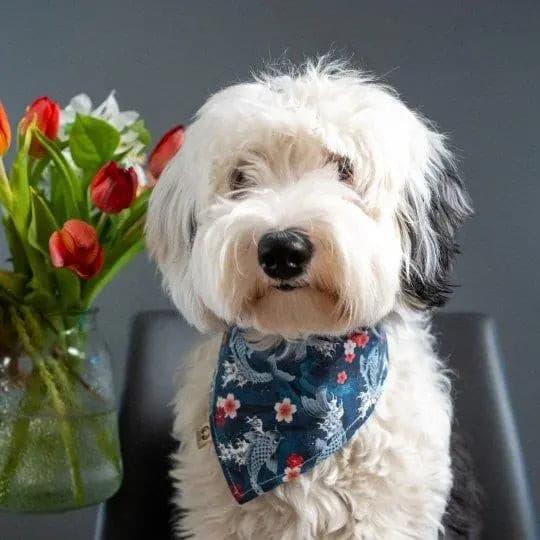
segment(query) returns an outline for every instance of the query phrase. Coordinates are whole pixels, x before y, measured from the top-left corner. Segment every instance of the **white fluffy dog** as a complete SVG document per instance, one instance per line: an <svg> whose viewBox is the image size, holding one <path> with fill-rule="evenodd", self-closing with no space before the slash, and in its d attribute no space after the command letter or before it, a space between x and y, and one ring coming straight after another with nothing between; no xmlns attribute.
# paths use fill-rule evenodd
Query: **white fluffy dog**
<svg viewBox="0 0 540 540"><path fill-rule="evenodd" d="M178 528L198 539L432 539L443 530L442 520L452 484L449 442L452 418L450 386L430 332L430 309L443 304L451 288L446 277L456 249L453 234L471 210L443 136L426 120L408 108L393 90L342 64L322 61L283 73L276 72L222 90L207 100L186 132L184 146L165 171L152 195L147 228L149 246L163 273L166 289L185 318L201 331L219 334L194 351L182 374L183 383L177 395L174 434L181 442L172 474L178 485L177 505L186 512ZM208 422L212 380L223 330L233 324L259 335L301 340L311 335L342 336L358 328L378 324L387 332L390 360L387 381L372 415L345 447L293 482L285 483L241 506L232 498L212 444L198 447L196 432ZM278 231L300 235L309 248L300 258L288 260L290 271L268 271L269 262L261 259L259 242L265 234Z"/></svg>

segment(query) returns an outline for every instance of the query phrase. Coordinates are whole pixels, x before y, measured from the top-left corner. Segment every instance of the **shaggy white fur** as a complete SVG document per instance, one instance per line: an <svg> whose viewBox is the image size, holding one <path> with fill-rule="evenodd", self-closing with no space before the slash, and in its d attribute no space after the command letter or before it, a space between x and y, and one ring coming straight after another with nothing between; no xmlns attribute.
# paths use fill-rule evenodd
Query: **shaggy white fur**
<svg viewBox="0 0 540 540"><path fill-rule="evenodd" d="M470 208L441 135L403 103L392 90L340 64L320 62L286 74L275 73L222 90L207 101L186 133L185 145L165 171L153 193L147 228L149 245L162 270L166 288L185 318L203 331L218 331L233 323L265 335L300 338L310 334L342 335L361 326L382 324L388 333L390 369L384 392L371 418L345 449L318 465L314 470L240 507L230 494L212 445L197 448L196 433L209 416L209 395L220 342L219 334L194 352L180 375L183 383L177 395L174 434L181 442L172 474L178 485L177 505L187 511L178 527L198 539L436 539L451 486L449 443L452 412L448 382L433 347L427 308L442 304L449 288L445 279L455 247L453 233ZM287 281L287 290L262 270L257 254L259 239L270 230L300 230L313 242L313 257L303 274Z"/></svg>

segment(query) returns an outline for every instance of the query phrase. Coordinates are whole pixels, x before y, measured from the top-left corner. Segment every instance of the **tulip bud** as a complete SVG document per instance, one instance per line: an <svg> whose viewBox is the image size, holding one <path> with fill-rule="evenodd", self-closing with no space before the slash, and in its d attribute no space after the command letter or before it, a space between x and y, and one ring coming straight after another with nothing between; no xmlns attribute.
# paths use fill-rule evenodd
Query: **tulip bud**
<svg viewBox="0 0 540 540"><path fill-rule="evenodd" d="M9 121L5 109L0 101L0 157L4 155L8 150L10 146L11 142L11 131Z"/></svg>
<svg viewBox="0 0 540 540"><path fill-rule="evenodd" d="M136 173L133 167L127 168L121 168L116 162L112 161L105 165L98 171L91 184L91 195L93 203L104 212L112 214L116 214L129 207L130 207L137 194L138 181Z"/></svg>
<svg viewBox="0 0 540 540"><path fill-rule="evenodd" d="M20 126L21 132L23 135L29 127L34 123L36 128L49 139L53 140L57 138L60 124L60 107L56 102L47 97L41 97L36 100L28 107ZM47 153L37 138L33 138L29 152L32 156L38 158L42 157Z"/></svg>
<svg viewBox="0 0 540 540"><path fill-rule="evenodd" d="M185 128L181 125L178 125L168 131L160 140L150 155L148 160L147 171L151 181L155 184L166 166L183 145Z"/></svg>
<svg viewBox="0 0 540 540"><path fill-rule="evenodd" d="M54 232L49 239L49 250L53 266L57 268L67 268L74 272L83 279L88 280L98 273L102 268L104 261L104 252L102 247L99 243L97 232L93 226L81 220L72 219L64 223L62 229Z"/></svg>

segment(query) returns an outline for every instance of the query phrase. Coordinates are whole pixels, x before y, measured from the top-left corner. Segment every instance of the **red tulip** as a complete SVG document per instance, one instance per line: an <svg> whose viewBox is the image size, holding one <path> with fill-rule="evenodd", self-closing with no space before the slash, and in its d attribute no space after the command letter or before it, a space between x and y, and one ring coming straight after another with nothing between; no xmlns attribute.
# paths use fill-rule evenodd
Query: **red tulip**
<svg viewBox="0 0 540 540"><path fill-rule="evenodd" d="M6 153L10 146L11 142L11 131L9 121L5 109L0 101L0 156L2 156Z"/></svg>
<svg viewBox="0 0 540 540"><path fill-rule="evenodd" d="M151 181L155 184L166 166L183 145L185 128L181 125L178 125L169 130L160 140L150 155L148 160L147 171Z"/></svg>
<svg viewBox="0 0 540 540"><path fill-rule="evenodd" d="M43 96L34 101L27 109L26 113L21 123L21 133L25 133L34 121L37 129L49 139L53 140L57 138L60 124L60 108L58 104L50 98ZM30 148L29 154L37 158L42 157L47 153L37 138L33 138Z"/></svg>
<svg viewBox="0 0 540 540"><path fill-rule="evenodd" d="M104 252L102 247L99 243L97 232L93 226L81 220L72 219L64 223L62 229L54 232L49 239L49 250L53 266L57 268L67 268L74 272L82 278L86 280L91 278L101 270L104 262Z"/></svg>
<svg viewBox="0 0 540 540"><path fill-rule="evenodd" d="M136 196L138 184L137 175L133 167L127 169L120 167L116 162L112 161L105 165L98 171L91 184L91 195L93 203L104 212L112 214L118 213L131 206L132 203Z"/></svg>

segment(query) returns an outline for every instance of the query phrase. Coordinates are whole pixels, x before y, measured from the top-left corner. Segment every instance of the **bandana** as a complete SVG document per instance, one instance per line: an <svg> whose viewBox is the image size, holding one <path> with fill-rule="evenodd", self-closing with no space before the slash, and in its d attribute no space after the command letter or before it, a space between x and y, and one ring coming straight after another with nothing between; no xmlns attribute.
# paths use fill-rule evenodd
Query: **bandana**
<svg viewBox="0 0 540 540"><path fill-rule="evenodd" d="M388 370L387 340L384 332L377 328L364 328L345 337L311 337L304 341L249 341L244 331L234 327L225 334L221 348L211 396L210 428L217 455L230 490L239 503L245 503L285 482L291 482L323 460L342 449L369 417L381 394Z"/></svg>

